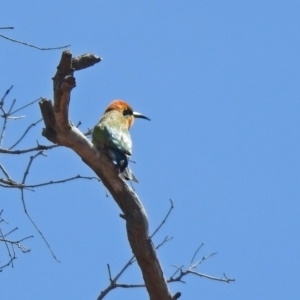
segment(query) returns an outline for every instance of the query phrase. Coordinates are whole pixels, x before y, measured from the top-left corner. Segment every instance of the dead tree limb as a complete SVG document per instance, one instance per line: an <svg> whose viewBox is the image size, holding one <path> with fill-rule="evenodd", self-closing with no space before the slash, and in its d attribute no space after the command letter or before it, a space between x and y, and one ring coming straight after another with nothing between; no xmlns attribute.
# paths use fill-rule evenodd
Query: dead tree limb
<svg viewBox="0 0 300 300"><path fill-rule="evenodd" d="M70 51L64 51L53 80L54 94L54 105L49 99L44 99L40 101L40 107L46 128L43 131L43 135L52 142L70 148L77 153L86 164L97 174L116 202L122 211L125 219L128 238L131 248L141 270L148 293L151 300L165 300L178 299L179 293L172 296L169 290L161 267L157 257L156 252L148 232L148 222L145 210L137 195L118 175L118 171L112 162L104 152L100 153L86 137L70 122L68 114L71 92L75 85L74 71L92 66L95 63L100 61L100 58L92 55L83 55L72 59L72 55ZM81 56L83 58L82 63L80 60Z"/></svg>

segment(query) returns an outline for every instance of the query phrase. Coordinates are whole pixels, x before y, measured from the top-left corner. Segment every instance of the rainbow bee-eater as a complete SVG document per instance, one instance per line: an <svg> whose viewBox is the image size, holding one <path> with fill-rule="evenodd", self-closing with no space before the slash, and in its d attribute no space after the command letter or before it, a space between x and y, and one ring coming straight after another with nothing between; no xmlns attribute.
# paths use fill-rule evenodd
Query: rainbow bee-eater
<svg viewBox="0 0 300 300"><path fill-rule="evenodd" d="M131 180L137 182L137 180L128 167L128 162L132 152L132 142L129 129L133 124L135 118L141 118L149 120L149 118L137 112L134 112L131 106L123 100L115 100L108 106L100 120L93 130L92 139L93 144L96 145L99 150L106 149L109 156L116 164L118 166L122 179Z"/></svg>

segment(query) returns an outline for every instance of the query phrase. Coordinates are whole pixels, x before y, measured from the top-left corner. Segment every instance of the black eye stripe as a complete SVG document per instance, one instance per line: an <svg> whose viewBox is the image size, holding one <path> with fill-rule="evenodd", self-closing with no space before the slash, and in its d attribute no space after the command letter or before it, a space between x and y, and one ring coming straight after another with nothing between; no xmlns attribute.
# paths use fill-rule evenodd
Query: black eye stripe
<svg viewBox="0 0 300 300"><path fill-rule="evenodd" d="M133 113L133 111L127 108L123 110L123 114L124 116L128 115L132 115Z"/></svg>

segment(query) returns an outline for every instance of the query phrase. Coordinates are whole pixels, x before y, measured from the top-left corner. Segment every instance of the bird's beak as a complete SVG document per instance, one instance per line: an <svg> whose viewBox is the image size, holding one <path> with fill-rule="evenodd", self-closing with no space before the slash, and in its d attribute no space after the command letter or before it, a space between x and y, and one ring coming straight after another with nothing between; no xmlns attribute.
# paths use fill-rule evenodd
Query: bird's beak
<svg viewBox="0 0 300 300"><path fill-rule="evenodd" d="M133 112L133 116L136 118L141 118L151 121L150 118L147 117L142 114L137 112Z"/></svg>

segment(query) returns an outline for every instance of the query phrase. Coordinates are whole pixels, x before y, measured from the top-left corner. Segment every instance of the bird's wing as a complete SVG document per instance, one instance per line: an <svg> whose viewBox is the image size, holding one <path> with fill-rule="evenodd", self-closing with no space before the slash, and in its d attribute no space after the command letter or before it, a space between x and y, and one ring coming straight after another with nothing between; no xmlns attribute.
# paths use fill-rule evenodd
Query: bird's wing
<svg viewBox="0 0 300 300"><path fill-rule="evenodd" d="M98 145L101 144L107 147L109 147L117 150L124 154L131 155L132 147L132 143L130 135L126 127L120 127L116 128L112 126L109 125L111 124L104 124L100 122L94 128L92 136L93 140L92 140L94 144Z"/></svg>
<svg viewBox="0 0 300 300"><path fill-rule="evenodd" d="M109 126L104 126L104 131L107 139L109 143L107 146L114 148L125 154L130 155L131 155L132 147L132 141L129 133L127 129L122 127L117 129L114 128Z"/></svg>

